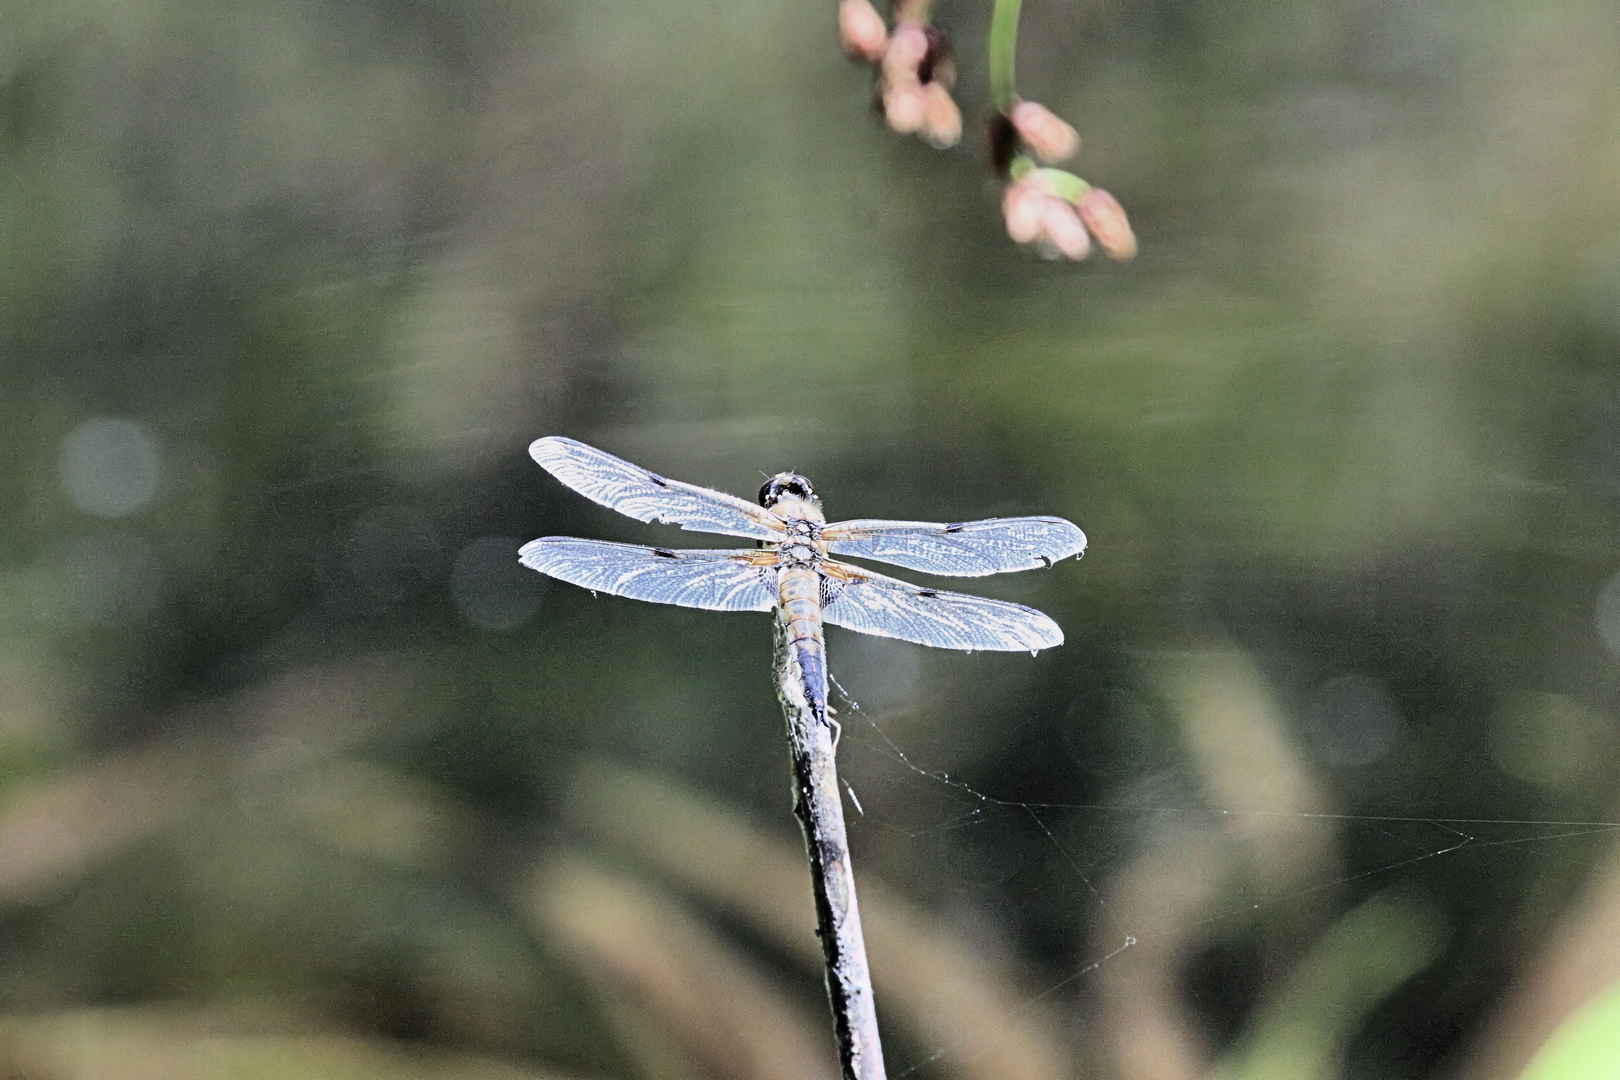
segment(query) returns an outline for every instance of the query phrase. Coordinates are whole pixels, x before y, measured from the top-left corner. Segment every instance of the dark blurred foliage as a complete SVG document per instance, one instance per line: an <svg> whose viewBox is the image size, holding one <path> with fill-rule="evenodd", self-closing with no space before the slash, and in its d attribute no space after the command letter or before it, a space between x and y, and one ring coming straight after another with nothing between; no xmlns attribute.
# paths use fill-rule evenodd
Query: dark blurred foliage
<svg viewBox="0 0 1620 1080"><path fill-rule="evenodd" d="M12 2L0 15L0 1055L17 1075L827 1076L830 1040L794 876L766 873L795 840L766 621L599 598L516 569L516 546L543 533L685 544L566 492L523 453L539 434L570 434L669 475L747 495L783 467L812 476L832 518L1064 514L1091 536L1084 561L972 587L1051 612L1069 641L1037 657L942 654L832 631L832 669L860 708L842 712L857 878L870 886L878 995L893 1071L935 1076L1512 1076L1569 1009L1620 977L1612 822L1620 806L1620 142L1619 31L1609 4L1303 0L1297 4L1029 0L1020 39L1019 88L1077 124L1081 174L1119 194L1143 244L1132 265L1045 263L1007 241L982 147L942 154L887 134L869 111L869 74L839 56L832 3ZM982 113L988 3L936 5L956 47L964 114ZM1588 942L1577 973L1555 943Z"/></svg>

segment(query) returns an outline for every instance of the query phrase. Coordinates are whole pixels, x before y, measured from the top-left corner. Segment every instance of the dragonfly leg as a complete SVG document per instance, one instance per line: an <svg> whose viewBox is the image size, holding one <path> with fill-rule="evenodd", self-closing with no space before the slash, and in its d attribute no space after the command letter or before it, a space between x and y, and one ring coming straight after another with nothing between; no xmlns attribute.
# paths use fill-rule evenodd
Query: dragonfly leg
<svg viewBox="0 0 1620 1080"><path fill-rule="evenodd" d="M832 747L835 753L841 738L842 730L842 725L832 717L830 708L828 714L824 717L833 732Z"/></svg>

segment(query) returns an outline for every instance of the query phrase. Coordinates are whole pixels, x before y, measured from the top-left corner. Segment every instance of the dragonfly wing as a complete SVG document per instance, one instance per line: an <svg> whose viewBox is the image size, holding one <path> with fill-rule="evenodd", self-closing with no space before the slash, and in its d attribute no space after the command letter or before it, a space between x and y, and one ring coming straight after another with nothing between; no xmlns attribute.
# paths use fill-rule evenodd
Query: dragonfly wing
<svg viewBox="0 0 1620 1080"><path fill-rule="evenodd" d="M521 563L540 572L595 591L642 600L710 610L735 611L769 611L777 604L775 559L770 551L662 549L568 537L544 537L525 544L519 553Z"/></svg>
<svg viewBox="0 0 1620 1080"><path fill-rule="evenodd" d="M952 576L976 576L1048 566L1065 557L1082 555L1086 544L1085 534L1071 522L1057 517L1021 517L989 519L952 524L875 520L851 520L827 526L822 533L831 553L877 560L928 573Z"/></svg>
<svg viewBox="0 0 1620 1080"><path fill-rule="evenodd" d="M780 540L784 532L782 520L762 507L728 494L669 479L573 439L555 436L538 439L528 448L535 461L568 487L601 504L640 521L678 524L684 529L765 540Z"/></svg>
<svg viewBox="0 0 1620 1080"><path fill-rule="evenodd" d="M827 559L820 565L828 597L822 608L824 622L854 630L940 648L1005 651L1038 650L1063 643L1062 629L1044 613L1025 606L977 596L930 589Z"/></svg>

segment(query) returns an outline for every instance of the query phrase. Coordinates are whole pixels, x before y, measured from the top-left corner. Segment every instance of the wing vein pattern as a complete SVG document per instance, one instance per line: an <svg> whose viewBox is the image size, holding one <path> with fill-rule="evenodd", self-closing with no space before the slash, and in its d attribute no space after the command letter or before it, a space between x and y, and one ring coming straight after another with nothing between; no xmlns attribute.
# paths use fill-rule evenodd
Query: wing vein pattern
<svg viewBox="0 0 1620 1080"><path fill-rule="evenodd" d="M766 540L780 540L783 534L782 520L767 510L729 494L667 478L573 439L555 436L538 439L528 448L535 461L567 486L594 501L640 521L678 524L684 529Z"/></svg>
<svg viewBox="0 0 1620 1080"><path fill-rule="evenodd" d="M777 602L776 569L759 564L750 550L663 549L568 537L543 537L521 547L519 561L533 569L587 589L642 600L717 611L770 611Z"/></svg>
<svg viewBox="0 0 1620 1080"><path fill-rule="evenodd" d="M919 571L948 576L978 576L1050 566L1058 560L1085 552L1086 536L1077 526L1060 517L993 518L955 524L874 520L850 520L827 526L822 533L831 553L881 561Z"/></svg>
<svg viewBox="0 0 1620 1080"><path fill-rule="evenodd" d="M1063 643L1062 629L1044 613L1026 606L983 597L926 588L827 559L822 565L828 594L822 613L824 622L860 632L889 637L934 647L974 651L1035 651Z"/></svg>

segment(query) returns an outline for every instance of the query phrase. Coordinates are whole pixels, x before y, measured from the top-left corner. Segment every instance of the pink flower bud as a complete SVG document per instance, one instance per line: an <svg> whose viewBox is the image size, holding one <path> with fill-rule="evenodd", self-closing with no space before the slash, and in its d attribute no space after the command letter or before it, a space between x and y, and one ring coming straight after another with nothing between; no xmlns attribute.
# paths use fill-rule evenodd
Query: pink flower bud
<svg viewBox="0 0 1620 1080"><path fill-rule="evenodd" d="M871 62L880 61L884 56L888 41L887 29L883 18L868 0L841 0L839 11L839 25L842 44L847 52Z"/></svg>
<svg viewBox="0 0 1620 1080"><path fill-rule="evenodd" d="M1045 204L1050 197L1031 176L1011 183L1004 191L1002 202L1003 212L1009 237L1019 244L1033 242L1041 233Z"/></svg>
<svg viewBox="0 0 1620 1080"><path fill-rule="evenodd" d="M918 131L926 121L928 102L923 86L914 79L890 83L884 87L883 100L885 116L890 127L899 134L908 134Z"/></svg>
<svg viewBox="0 0 1620 1080"><path fill-rule="evenodd" d="M1088 190L1078 203L1078 215L1109 257L1119 261L1128 261L1136 256L1138 249L1136 239L1123 209L1116 199L1105 190L1093 187Z"/></svg>
<svg viewBox="0 0 1620 1080"><path fill-rule="evenodd" d="M888 47L883 56L883 72L886 79L893 81L904 79L917 80L917 69L929 52L929 40L923 26L912 22L902 22L896 26L888 42Z"/></svg>
<svg viewBox="0 0 1620 1080"><path fill-rule="evenodd" d="M1033 102L1019 101L1006 113L1023 143L1043 162L1050 164L1072 157L1079 150L1080 140L1074 128L1043 106Z"/></svg>
<svg viewBox="0 0 1620 1080"><path fill-rule="evenodd" d="M1073 260L1085 259L1090 252L1090 239L1073 205L1055 197L1049 197L1044 201L1041 225L1045 239L1061 254Z"/></svg>
<svg viewBox="0 0 1620 1080"><path fill-rule="evenodd" d="M924 116L919 129L930 144L939 149L949 148L959 141L962 131L962 121L960 112L945 86L938 82L931 82L922 87L924 102Z"/></svg>

